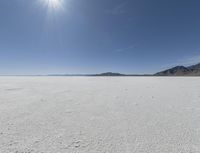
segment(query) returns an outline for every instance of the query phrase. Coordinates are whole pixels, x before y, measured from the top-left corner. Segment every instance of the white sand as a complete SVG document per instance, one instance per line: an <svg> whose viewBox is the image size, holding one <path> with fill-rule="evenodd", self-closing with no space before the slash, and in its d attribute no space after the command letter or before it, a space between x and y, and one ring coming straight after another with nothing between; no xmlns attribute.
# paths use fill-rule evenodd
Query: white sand
<svg viewBox="0 0 200 153"><path fill-rule="evenodd" d="M200 153L200 78L186 78L182 77L178 78L134 77L42 77L0 77L0 153Z"/></svg>

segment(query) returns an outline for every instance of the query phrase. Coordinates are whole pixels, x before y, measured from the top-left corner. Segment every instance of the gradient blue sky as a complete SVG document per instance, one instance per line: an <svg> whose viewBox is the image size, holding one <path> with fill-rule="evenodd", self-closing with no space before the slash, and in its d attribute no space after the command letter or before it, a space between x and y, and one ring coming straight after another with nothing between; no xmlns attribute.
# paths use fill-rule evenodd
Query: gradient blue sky
<svg viewBox="0 0 200 153"><path fill-rule="evenodd" d="M97 73L110 71L114 72L129 73L153 73L172 66L181 64L186 65L200 62L200 0L63 0L62 8L50 10L45 4L44 0L0 0L0 74L44 74L67 73Z"/></svg>

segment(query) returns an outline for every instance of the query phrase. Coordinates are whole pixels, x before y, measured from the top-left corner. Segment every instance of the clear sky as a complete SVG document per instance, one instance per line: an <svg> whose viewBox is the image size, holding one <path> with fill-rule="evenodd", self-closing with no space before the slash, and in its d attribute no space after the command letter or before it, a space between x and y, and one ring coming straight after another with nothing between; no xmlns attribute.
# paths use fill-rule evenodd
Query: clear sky
<svg viewBox="0 0 200 153"><path fill-rule="evenodd" d="M200 62L200 0L0 0L0 74L46 74L69 73L97 73L110 71L114 72L129 73L153 73L172 66L181 64L186 65Z"/></svg>

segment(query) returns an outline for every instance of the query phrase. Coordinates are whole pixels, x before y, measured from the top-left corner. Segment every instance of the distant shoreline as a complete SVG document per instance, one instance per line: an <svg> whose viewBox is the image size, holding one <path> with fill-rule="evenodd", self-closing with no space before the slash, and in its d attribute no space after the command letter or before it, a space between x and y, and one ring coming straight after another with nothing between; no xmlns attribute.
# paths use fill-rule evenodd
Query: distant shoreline
<svg viewBox="0 0 200 153"><path fill-rule="evenodd" d="M157 78L161 77L159 78L163 77L161 78L168 77L173 77L171 78L178 77L189 77L187 78L192 77L200 77L200 76L196 76L192 75L191 76L189 75L183 76L185 75L179 76L165 76L149 75L130 75L116 76L104 76L88 75L0 75L0 77L92 77L90 78L95 77L100 77L98 78L102 77L106 78L107 77L107 78L112 77L116 77L114 78L119 77L157 77Z"/></svg>

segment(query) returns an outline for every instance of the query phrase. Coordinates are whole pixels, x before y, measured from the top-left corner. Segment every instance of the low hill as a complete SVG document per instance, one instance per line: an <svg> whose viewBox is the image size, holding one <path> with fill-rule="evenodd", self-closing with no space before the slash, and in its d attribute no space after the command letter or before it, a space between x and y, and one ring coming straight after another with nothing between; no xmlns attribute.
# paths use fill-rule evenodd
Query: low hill
<svg viewBox="0 0 200 153"><path fill-rule="evenodd" d="M109 72L105 72L107 73L95 74L91 76L125 76L125 74L117 73Z"/></svg>

